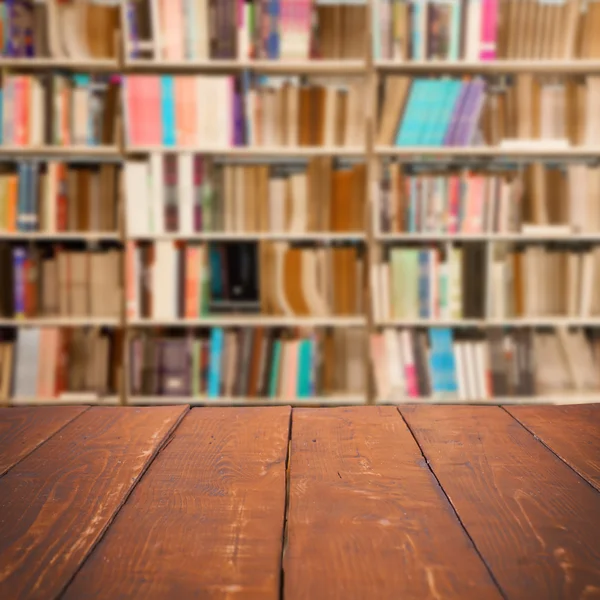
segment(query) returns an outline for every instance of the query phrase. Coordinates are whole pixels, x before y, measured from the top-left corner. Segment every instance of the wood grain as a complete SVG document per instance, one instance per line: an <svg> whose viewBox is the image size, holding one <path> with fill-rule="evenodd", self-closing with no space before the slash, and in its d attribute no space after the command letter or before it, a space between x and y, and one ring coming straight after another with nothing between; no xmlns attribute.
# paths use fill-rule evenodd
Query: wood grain
<svg viewBox="0 0 600 600"><path fill-rule="evenodd" d="M402 412L430 464L476 546L493 573L505 595L508 599L559 598L587 599L600 597L600 495L502 409L497 407L436 406L402 407Z"/></svg>
<svg viewBox="0 0 600 600"><path fill-rule="evenodd" d="M0 481L0 598L54 598L62 591L109 524L140 476L187 409L183 407L155 408L110 408L96 407L85 412L8 472Z"/></svg>
<svg viewBox="0 0 600 600"><path fill-rule="evenodd" d="M59 407L22 407L0 408L0 477L68 423L85 411L86 407Z"/></svg>
<svg viewBox="0 0 600 600"><path fill-rule="evenodd" d="M286 487L285 469L289 435L290 408L195 408L179 427L173 439L155 461L67 591L65 599L96 598L173 598L180 600L191 598L279 599L281 553L282 549Z"/></svg>
<svg viewBox="0 0 600 600"><path fill-rule="evenodd" d="M389 407L293 410L292 447L289 470L290 485L287 546L284 554L285 600L323 598L357 599L458 598L500 598L498 591L422 457L418 447L396 409Z"/></svg>
<svg viewBox="0 0 600 600"><path fill-rule="evenodd" d="M577 406L549 406L545 407L525 406L506 407L505 409L571 467L600 491L600 405L579 405Z"/></svg>

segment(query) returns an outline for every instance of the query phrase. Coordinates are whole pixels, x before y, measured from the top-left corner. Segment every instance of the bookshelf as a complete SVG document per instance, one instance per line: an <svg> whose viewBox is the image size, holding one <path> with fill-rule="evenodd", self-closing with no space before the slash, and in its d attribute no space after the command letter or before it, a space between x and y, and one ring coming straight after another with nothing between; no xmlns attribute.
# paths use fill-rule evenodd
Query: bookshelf
<svg viewBox="0 0 600 600"><path fill-rule="evenodd" d="M409 167L475 167L481 170L498 169L507 164L528 164L534 161L561 163L594 162L600 160L600 146L587 144L563 146L536 143L513 146L397 146L377 144L380 111L380 86L388 76L424 77L431 76L513 76L517 74L594 76L600 73L600 58L565 59L427 60L401 61L376 58L372 48L372 36L377 0L364 1L366 13L363 25L368 33L363 57L347 59L286 59L270 60L131 58L133 47L127 35L117 37L123 42L117 59L37 58L0 58L0 69L7 73L43 73L49 71L96 74L172 76L235 75L293 76L305 79L354 77L365 83L363 144L347 146L326 144L306 146L274 145L227 147L195 144L151 145L126 143L90 146L0 146L0 160L8 162L22 160L61 161L77 164L114 164L124 167L127 161L141 161L157 156L200 155L223 163L269 165L306 164L313 158L329 158L350 163L364 162L367 166L365 225L362 230L338 231L212 231L136 233L124 226L126 197L118 201L119 225L115 231L10 232L0 231L0 241L28 244L83 244L87 247L109 244L120 248L123 277L127 271L126 246L171 242L178 244L239 243L282 243L330 248L346 244L361 245L370 271L374 269L388 250L396 245L418 246L483 244L488 255L498 245L548 243L579 245L600 243L600 232L561 233L479 232L383 233L377 223L381 166L392 160ZM448 328L469 333L489 330L563 328L600 328L600 317L440 318L377 318L373 309L371 284L366 277L362 284L364 299L361 314L324 316L224 314L185 318L133 317L128 314L126 293L122 293L120 318L74 317L0 318L0 328L85 328L119 330L122 364L119 374L119 390L101 394L93 401L98 404L146 405L184 402L199 405L260 405L264 404L333 405L390 403L390 398L378 395L369 338L387 329L427 330ZM364 393L335 393L299 398L288 396L262 398L225 395L209 398L202 394L161 396L130 393L130 355L128 345L133 335L175 330L178 335L194 335L195 331L213 328L283 329L292 331L361 329L366 335L362 363L367 375ZM498 396L485 403L588 402L600 400L599 394L577 393ZM12 397L13 404L86 403L91 399L70 394L66 398ZM123 32L128 30L126 2L120 2L120 20ZM394 394L391 403L415 402L415 398ZM429 397L423 401L445 402L445 398Z"/></svg>

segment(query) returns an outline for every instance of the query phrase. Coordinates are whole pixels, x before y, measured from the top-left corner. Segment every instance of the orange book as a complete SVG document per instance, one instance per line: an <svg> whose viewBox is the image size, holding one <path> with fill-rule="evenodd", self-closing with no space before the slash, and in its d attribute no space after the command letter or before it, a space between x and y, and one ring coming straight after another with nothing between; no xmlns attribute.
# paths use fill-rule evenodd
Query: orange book
<svg viewBox="0 0 600 600"><path fill-rule="evenodd" d="M186 76L178 76L174 78L175 80L175 109L177 145L191 146L195 145L197 141L197 134L196 81L194 77Z"/></svg>
<svg viewBox="0 0 600 600"><path fill-rule="evenodd" d="M135 242L128 241L126 247L126 302L127 318L134 319L139 317L139 308L138 279L137 248Z"/></svg>
<svg viewBox="0 0 600 600"><path fill-rule="evenodd" d="M200 283L199 279L200 267L200 252L198 246L190 246L185 249L185 293L184 314L185 318L190 319L197 318L199 315L200 291Z"/></svg>
<svg viewBox="0 0 600 600"><path fill-rule="evenodd" d="M71 97L71 91L68 85L65 84L61 94L62 102L61 106L62 110L60 122L61 122L61 136L60 134L61 141L61 145L66 146L71 144L70 127L69 127L71 111L70 101Z"/></svg>
<svg viewBox="0 0 600 600"><path fill-rule="evenodd" d="M16 232L17 212L18 190L18 177L15 173L8 176L7 189L7 205L6 226L7 232Z"/></svg>

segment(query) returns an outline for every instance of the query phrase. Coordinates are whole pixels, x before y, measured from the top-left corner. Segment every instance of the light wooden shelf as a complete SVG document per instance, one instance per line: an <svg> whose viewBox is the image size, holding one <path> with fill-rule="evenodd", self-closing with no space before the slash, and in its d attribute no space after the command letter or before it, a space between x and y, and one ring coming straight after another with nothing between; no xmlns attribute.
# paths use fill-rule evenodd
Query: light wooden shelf
<svg viewBox="0 0 600 600"><path fill-rule="evenodd" d="M72 241L121 241L119 233L101 232L4 232L0 231L0 240L15 241Z"/></svg>
<svg viewBox="0 0 600 600"><path fill-rule="evenodd" d="M99 158L112 159L116 161L121 161L122 159L119 149L115 146L97 145L99 146L61 146L56 145L38 146L12 146L0 145L0 158L4 158L8 157L17 159L22 157L59 158Z"/></svg>
<svg viewBox="0 0 600 600"><path fill-rule="evenodd" d="M164 73L172 72L205 73L239 72L248 70L268 74L318 74L341 75L367 75L367 66L365 61L357 60L238 60L179 60L129 59L124 63L123 73L149 72Z"/></svg>
<svg viewBox="0 0 600 600"><path fill-rule="evenodd" d="M374 64L377 71L413 74L446 73L478 73L482 74L511 73L571 74L589 74L600 73L600 61L584 59L561 60L547 59L532 60L526 59L500 59L492 61L444 61L440 60L420 61L377 60Z"/></svg>
<svg viewBox="0 0 600 600"><path fill-rule="evenodd" d="M365 149L361 147L312 146L298 147L283 146L267 147L225 147L161 146L129 146L126 150L126 155L133 156L157 153L166 154L180 154L184 153L210 155L237 158L266 158L273 157L277 158L286 157L295 158L327 156L352 157L363 157L366 153Z"/></svg>
<svg viewBox="0 0 600 600"><path fill-rule="evenodd" d="M600 327L600 317L524 317L522 318L489 319L394 319L378 321L374 325L379 328L393 327L412 328L428 328L432 327L441 328L486 328L509 327Z"/></svg>
<svg viewBox="0 0 600 600"><path fill-rule="evenodd" d="M265 232L247 233L225 232L199 232L190 234L178 233L150 234L136 235L128 236L128 240L139 241L167 241L171 240L176 241L180 240L185 241L255 241L270 240L302 242L307 241L320 241L325 242L348 241L358 240L363 241L367 238L365 232L309 232L303 233L281 232Z"/></svg>
<svg viewBox="0 0 600 600"><path fill-rule="evenodd" d="M308 327L361 327L367 325L365 316L297 317L248 315L231 314L218 315L195 319L130 319L127 324L131 327L147 328L156 327L246 327Z"/></svg>
<svg viewBox="0 0 600 600"><path fill-rule="evenodd" d="M595 158L600 159L600 146L586 146L562 148L558 147L549 147L545 148L534 146L527 148L508 148L483 146L455 147L444 146L440 147L418 146L408 147L386 146L376 146L375 155L382 157L391 157L413 159L486 158L500 158L504 159L527 158Z"/></svg>
<svg viewBox="0 0 600 600"><path fill-rule="evenodd" d="M380 233L375 236L375 240L384 243L404 242L409 243L425 243L433 241L463 242L476 241L507 242L531 242L548 241L580 243L591 242L600 244L600 232L598 233L588 233L554 234L550 233L538 234L508 233L477 233L473 234L463 233L457 233L453 234L445 233Z"/></svg>
<svg viewBox="0 0 600 600"><path fill-rule="evenodd" d="M204 406L271 406L275 405L316 406L338 406L361 405L366 404L366 395L335 395L333 396L319 396L304 398L263 398L229 397L210 398L205 396L195 397L171 397L163 396L149 397L137 396L129 397L127 404L132 406L153 405L175 405L186 404Z"/></svg>
<svg viewBox="0 0 600 600"><path fill-rule="evenodd" d="M378 398L376 403L380 405L400 405L433 404L456 405L520 405L543 404L560 405L583 404L593 404L600 403L600 391L598 392L573 392L557 395L514 396L502 397L498 397L477 401L464 401L457 398L432 397L430 398L392 398L388 399Z"/></svg>
<svg viewBox="0 0 600 600"><path fill-rule="evenodd" d="M90 72L116 72L120 71L120 67L119 62L115 59L91 59L50 58L44 57L20 58L0 57L0 68L6 69L27 70L68 70Z"/></svg>
<svg viewBox="0 0 600 600"><path fill-rule="evenodd" d="M10 400L10 404L14 406L31 406L54 405L85 405L116 406L120 404L120 400L118 396L100 396L93 400L85 395L78 398L74 395L70 395L64 398L58 397L45 398L39 397L14 397Z"/></svg>
<svg viewBox="0 0 600 600"><path fill-rule="evenodd" d="M31 327L38 327L42 328L47 327L73 328L74 327L118 327L120 324L120 320L115 318L79 317L41 317L37 318L0 318L0 327L14 327L18 328Z"/></svg>

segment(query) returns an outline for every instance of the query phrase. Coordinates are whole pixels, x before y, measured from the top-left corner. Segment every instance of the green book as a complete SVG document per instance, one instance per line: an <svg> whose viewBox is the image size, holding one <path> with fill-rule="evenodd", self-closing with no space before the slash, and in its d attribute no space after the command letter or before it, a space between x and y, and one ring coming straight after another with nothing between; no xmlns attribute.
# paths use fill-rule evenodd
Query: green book
<svg viewBox="0 0 600 600"><path fill-rule="evenodd" d="M276 397L278 389L279 375L281 359L282 344L281 340L276 340L274 344L273 356L269 381L269 397Z"/></svg>

